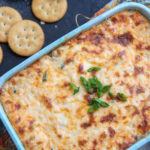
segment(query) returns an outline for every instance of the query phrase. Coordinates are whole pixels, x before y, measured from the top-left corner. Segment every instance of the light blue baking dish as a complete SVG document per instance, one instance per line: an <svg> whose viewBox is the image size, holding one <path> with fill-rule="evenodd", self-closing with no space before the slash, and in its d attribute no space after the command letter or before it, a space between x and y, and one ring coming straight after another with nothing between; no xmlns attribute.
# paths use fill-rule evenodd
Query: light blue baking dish
<svg viewBox="0 0 150 150"><path fill-rule="evenodd" d="M70 39L73 38L83 31L87 30L93 26L97 25L98 24L104 20L117 13L123 10L131 9L133 10L137 10L139 11L150 20L150 9L147 7L141 4L133 2L125 2L111 9L90 21L72 31L60 38L54 42L45 47L41 50L18 65L0 77L0 89L4 83L5 82L15 74L21 70L22 70L31 64L44 55L48 53L52 50L65 42ZM19 138L14 129L9 121L5 112L1 104L0 105L0 118L7 130L15 144L18 150L23 150L25 149ZM150 135L148 136L147 136L129 148L129 150L135 150L139 148L145 144L150 141Z"/></svg>

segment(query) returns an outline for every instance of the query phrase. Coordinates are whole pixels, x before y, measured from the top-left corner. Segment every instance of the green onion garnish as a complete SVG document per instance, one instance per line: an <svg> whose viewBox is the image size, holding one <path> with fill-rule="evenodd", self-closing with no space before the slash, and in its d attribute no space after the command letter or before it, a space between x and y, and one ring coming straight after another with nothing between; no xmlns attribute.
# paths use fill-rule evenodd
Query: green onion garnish
<svg viewBox="0 0 150 150"><path fill-rule="evenodd" d="M108 107L109 105L109 104L97 98L93 98L89 103L90 107L91 106L88 110L88 113L94 113L92 112L96 111L101 107Z"/></svg>
<svg viewBox="0 0 150 150"><path fill-rule="evenodd" d="M103 87L102 92L103 93L105 93L109 91L111 87L111 85L107 85Z"/></svg>
<svg viewBox="0 0 150 150"><path fill-rule="evenodd" d="M47 73L46 71L43 75L42 81L45 82L47 81Z"/></svg>
<svg viewBox="0 0 150 150"><path fill-rule="evenodd" d="M77 87L75 84L71 83L70 82L70 86L74 91L73 95L74 93L74 95L79 92L80 88L81 87Z"/></svg>
<svg viewBox="0 0 150 150"><path fill-rule="evenodd" d="M114 98L114 96L112 92L110 92L108 93L111 98Z"/></svg>
<svg viewBox="0 0 150 150"><path fill-rule="evenodd" d="M101 69L100 67L92 67L88 69L87 72L97 71Z"/></svg>
<svg viewBox="0 0 150 150"><path fill-rule="evenodd" d="M121 93L117 93L117 98L122 101L127 101L127 96L126 98L125 94Z"/></svg>

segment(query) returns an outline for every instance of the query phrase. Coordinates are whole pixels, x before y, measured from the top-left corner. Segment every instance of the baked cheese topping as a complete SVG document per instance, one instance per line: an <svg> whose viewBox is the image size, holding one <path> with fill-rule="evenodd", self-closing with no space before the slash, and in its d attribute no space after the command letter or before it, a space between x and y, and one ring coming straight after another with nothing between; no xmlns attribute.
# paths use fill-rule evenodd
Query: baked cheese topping
<svg viewBox="0 0 150 150"><path fill-rule="evenodd" d="M5 83L0 91L0 100L8 116L11 123L15 129L21 140L27 150L125 150L150 131L150 44L150 24L148 20L137 11L124 11L115 15L89 30L83 33L76 38L69 41L55 50L50 54L43 57L25 69L21 71ZM127 101L123 102L114 98L110 98L107 94L103 94L101 99L109 104L109 107L102 107L93 113L89 114L88 111L89 107L88 103L95 94L88 94L80 80L81 75L87 79L95 76L101 81L103 85L112 85L111 92L115 95L119 92L124 93L127 97ZM80 88L79 92L73 95L73 91L70 87L70 83L73 83ZM93 66L101 67L101 70L92 72L86 71Z"/></svg>

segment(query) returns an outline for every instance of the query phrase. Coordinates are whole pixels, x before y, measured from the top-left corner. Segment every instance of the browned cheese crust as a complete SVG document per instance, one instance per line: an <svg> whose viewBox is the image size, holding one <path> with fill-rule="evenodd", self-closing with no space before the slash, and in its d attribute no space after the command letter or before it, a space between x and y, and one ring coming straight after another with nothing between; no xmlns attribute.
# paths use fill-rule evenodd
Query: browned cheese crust
<svg viewBox="0 0 150 150"><path fill-rule="evenodd" d="M69 41L62 46L53 51L50 56L46 55L22 71L18 73L4 84L0 92L0 99L12 125L15 129L24 145L27 150L40 150L38 149L49 150L52 148L55 150L125 150L150 131L150 55L150 24L148 20L137 11L124 11L115 15L89 30L83 33L76 38ZM111 92L115 93L120 92L125 93L128 101L122 102L114 98L112 100L106 93L100 98L107 102L110 106L106 108L101 108L92 114L87 113L88 107L88 101L95 95L89 95L81 84L80 79L80 75L88 79L94 75L105 85L112 84ZM69 85L70 81L80 87L80 91L75 95ZM94 66L99 66L102 70L95 72L87 72L87 69Z"/></svg>

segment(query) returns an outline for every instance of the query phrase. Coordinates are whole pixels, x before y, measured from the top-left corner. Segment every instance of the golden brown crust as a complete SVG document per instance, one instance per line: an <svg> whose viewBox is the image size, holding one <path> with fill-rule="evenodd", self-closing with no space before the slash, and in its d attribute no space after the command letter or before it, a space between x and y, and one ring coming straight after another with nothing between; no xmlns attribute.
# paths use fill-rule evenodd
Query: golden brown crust
<svg viewBox="0 0 150 150"><path fill-rule="evenodd" d="M56 22L60 20L65 14L67 10L67 0L46 0L48 1L42 0L32 0L32 10L34 15L39 19L45 22Z"/></svg>
<svg viewBox="0 0 150 150"><path fill-rule="evenodd" d="M150 24L148 20L137 11L123 11L113 16L109 19L104 21L100 24L83 33L54 50L51 54L43 57L28 67L17 74L4 84L0 92L0 100L11 122L21 139L26 149L33 150L41 149L48 150L52 148L59 150L78 150L82 149L91 150L109 150L113 149L118 150L125 150L150 131L150 83L150 52L149 48L150 34ZM112 98L106 94L102 94L101 99L108 103L110 107L104 108L102 107L92 114L87 113L89 107L88 103L92 98L97 97L96 93L89 95L80 82L80 77L83 76L87 79L91 78L96 75L103 85L112 85L110 91L115 95L119 92L123 93L128 97L126 102L120 101L116 96ZM70 86L70 82L75 84L80 87L80 91L75 96ZM102 67L100 71L87 72L88 69L94 66Z"/></svg>

